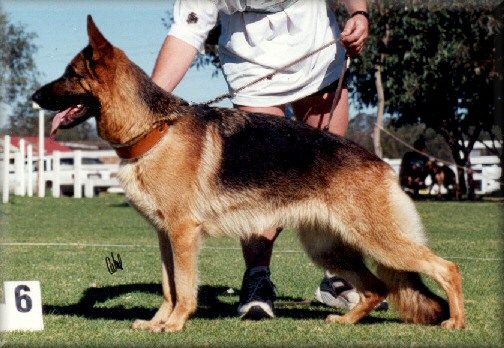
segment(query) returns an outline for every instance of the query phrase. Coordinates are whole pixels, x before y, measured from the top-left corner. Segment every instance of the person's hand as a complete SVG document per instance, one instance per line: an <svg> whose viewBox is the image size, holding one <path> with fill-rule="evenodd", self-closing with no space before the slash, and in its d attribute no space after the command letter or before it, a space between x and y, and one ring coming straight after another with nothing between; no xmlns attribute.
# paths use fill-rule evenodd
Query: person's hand
<svg viewBox="0 0 504 348"><path fill-rule="evenodd" d="M347 51L347 55L351 57L358 56L362 51L364 47L366 41L369 35L369 23L367 18L364 15L358 14L349 19L346 23L343 31L341 34L341 41L345 47Z"/></svg>

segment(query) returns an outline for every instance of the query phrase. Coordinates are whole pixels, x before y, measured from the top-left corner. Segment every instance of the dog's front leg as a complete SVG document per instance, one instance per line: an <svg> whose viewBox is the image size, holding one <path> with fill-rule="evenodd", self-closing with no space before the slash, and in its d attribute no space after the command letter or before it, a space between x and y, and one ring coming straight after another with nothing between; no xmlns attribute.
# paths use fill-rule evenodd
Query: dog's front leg
<svg viewBox="0 0 504 348"><path fill-rule="evenodd" d="M170 316L165 322L151 330L154 332L173 332L182 330L184 325L192 313L196 312L197 304L197 265L199 246L199 238L200 228L197 223L187 220L172 225L170 232L170 237L173 260L173 273L168 275L173 278L172 288L175 294L175 300L173 310Z"/></svg>
<svg viewBox="0 0 504 348"><path fill-rule="evenodd" d="M173 254L170 240L166 231L162 230L158 230L159 245L161 254L162 268L162 279L163 301L162 305L151 320L136 320L131 327L134 329L148 329L155 332L161 325L167 321L173 310L175 299L175 292L173 272Z"/></svg>

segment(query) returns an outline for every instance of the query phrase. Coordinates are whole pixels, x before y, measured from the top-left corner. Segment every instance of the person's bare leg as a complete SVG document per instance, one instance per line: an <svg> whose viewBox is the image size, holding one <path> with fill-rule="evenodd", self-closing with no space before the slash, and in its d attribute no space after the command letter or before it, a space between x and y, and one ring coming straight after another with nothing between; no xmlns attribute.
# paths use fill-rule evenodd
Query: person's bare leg
<svg viewBox="0 0 504 348"><path fill-rule="evenodd" d="M255 113L271 114L272 115L278 116L285 117L285 106L283 105L266 107L262 107L244 106L234 105L234 107L244 111Z"/></svg>
<svg viewBox="0 0 504 348"><path fill-rule="evenodd" d="M329 121L331 109L335 93L326 93L322 96L316 95L309 96L293 103L292 104L296 118L304 123L316 128L323 129L325 128ZM348 88L343 88L341 92L341 96L335 108L334 113L329 126L329 131L334 134L345 136L347 131L349 119Z"/></svg>
<svg viewBox="0 0 504 348"><path fill-rule="evenodd" d="M242 288L238 310L240 317L249 319L273 318L273 305L266 302L270 300L263 301L260 297L274 299L274 289L269 290L271 284L269 267L273 250L274 241L281 229L272 227L261 234L241 241L242 250L246 266L246 270L243 279ZM312 95L292 104L297 119L313 127L323 129L329 122L329 117L335 93L326 93L322 95ZM329 132L345 136L348 124L348 90L344 88L329 125ZM278 116L285 116L285 105L261 108L246 106L234 106L244 111L270 114ZM257 288L261 289L259 297L255 290ZM257 287L258 282L261 286Z"/></svg>
<svg viewBox="0 0 504 348"><path fill-rule="evenodd" d="M298 120L313 127L320 129L326 129L330 120L328 131L336 135L345 136L347 131L349 115L348 110L348 90L346 87L341 90L341 95L336 105L333 116L330 118L330 113L334 99L335 92L320 94L309 96L292 104L295 115ZM359 301L359 295L350 283L327 270L323 279L320 285L316 290L315 296L317 300L329 306L344 310L351 310Z"/></svg>
<svg viewBox="0 0 504 348"><path fill-rule="evenodd" d="M281 230L281 228L271 228L266 230L261 234L250 238L241 240L242 251L247 271L248 270L260 266L265 267L269 267L273 249L273 245L276 238Z"/></svg>
<svg viewBox="0 0 504 348"><path fill-rule="evenodd" d="M246 286L248 277L257 270L265 271L269 277L269 268L273 249L274 241L278 235L280 229L273 227L266 230L261 234L250 238L241 240L242 251L246 266L246 270L242 287ZM292 104L295 113L298 120L317 128L324 128L329 121L329 115L333 101L334 93L326 93L322 95L309 96ZM345 87L342 91L341 97L335 109L329 128L330 131L340 135L345 135L348 124L348 91ZM257 107L235 105L236 108L249 112L263 113L285 117L285 106ZM241 298L239 303L243 303L247 299Z"/></svg>

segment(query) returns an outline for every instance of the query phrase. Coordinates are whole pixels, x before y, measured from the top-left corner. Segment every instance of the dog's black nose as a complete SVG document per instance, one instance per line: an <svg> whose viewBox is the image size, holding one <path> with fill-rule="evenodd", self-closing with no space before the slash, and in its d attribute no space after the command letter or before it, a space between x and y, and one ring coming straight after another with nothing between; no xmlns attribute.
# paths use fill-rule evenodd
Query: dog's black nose
<svg viewBox="0 0 504 348"><path fill-rule="evenodd" d="M38 104L40 104L40 102L43 98L42 99L42 94L43 94L40 89L38 90L32 95L31 99Z"/></svg>
<svg viewBox="0 0 504 348"><path fill-rule="evenodd" d="M47 88L43 87L42 87L36 91L35 92L32 96L32 100L42 108L45 109L51 109L51 105L53 102L53 98L49 97L50 96L47 92Z"/></svg>

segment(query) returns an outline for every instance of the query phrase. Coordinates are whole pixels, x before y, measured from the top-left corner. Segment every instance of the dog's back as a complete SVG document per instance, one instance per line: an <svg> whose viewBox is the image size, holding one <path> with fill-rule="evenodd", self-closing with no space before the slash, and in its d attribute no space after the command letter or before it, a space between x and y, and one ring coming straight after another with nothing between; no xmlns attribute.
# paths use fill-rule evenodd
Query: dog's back
<svg viewBox="0 0 504 348"><path fill-rule="evenodd" d="M222 140L222 160L220 178L223 184L261 188L284 184L285 181L309 179L313 184L326 185L327 179L337 172L364 170L371 166L381 166L385 170L389 167L374 155L350 141L343 138L314 128L301 123L269 115L239 112L235 110L202 107L195 112L203 118L207 127L214 127L219 133ZM295 188L303 192L303 186Z"/></svg>

